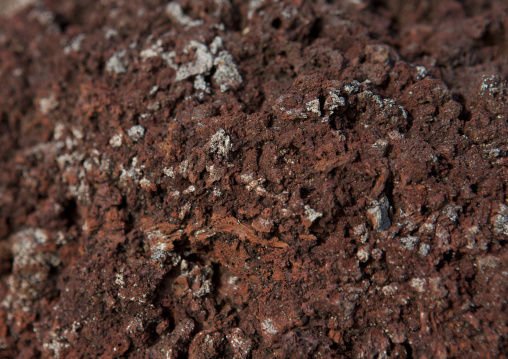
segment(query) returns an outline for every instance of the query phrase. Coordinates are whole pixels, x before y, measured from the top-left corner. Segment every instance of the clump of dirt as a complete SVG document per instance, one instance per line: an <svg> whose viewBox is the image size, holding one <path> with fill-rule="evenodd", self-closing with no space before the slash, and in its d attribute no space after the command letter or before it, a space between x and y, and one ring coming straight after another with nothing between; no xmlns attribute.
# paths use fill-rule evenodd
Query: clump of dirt
<svg viewBox="0 0 508 359"><path fill-rule="evenodd" d="M0 356L7 358L275 358L388 358L502 357L507 349L507 323L508 149L508 6L503 0L485 1L274 1L150 0L62 1L44 0L0 21L0 336Z"/></svg>

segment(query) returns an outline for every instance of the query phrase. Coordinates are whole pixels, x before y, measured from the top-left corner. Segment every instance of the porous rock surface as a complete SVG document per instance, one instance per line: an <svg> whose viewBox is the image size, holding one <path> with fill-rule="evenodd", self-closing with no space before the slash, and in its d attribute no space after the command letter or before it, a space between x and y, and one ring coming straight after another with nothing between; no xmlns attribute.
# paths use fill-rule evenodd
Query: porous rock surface
<svg viewBox="0 0 508 359"><path fill-rule="evenodd" d="M507 331L508 141L508 6L504 0L381 1L353 0L324 1L222 0L143 1L139 0L63 1L43 0L12 15L12 7L0 20L0 358L500 358L508 352Z"/></svg>

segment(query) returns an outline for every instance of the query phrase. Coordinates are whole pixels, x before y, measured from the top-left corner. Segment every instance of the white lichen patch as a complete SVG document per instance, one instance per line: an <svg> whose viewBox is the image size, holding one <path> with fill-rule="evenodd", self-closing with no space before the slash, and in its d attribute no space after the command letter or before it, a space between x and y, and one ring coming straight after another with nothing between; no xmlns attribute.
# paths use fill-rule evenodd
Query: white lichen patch
<svg viewBox="0 0 508 359"><path fill-rule="evenodd" d="M69 45L64 48L64 52L65 54L69 54L71 51L76 52L77 52L80 50L82 42L87 37L83 34L80 34L71 39Z"/></svg>
<svg viewBox="0 0 508 359"><path fill-rule="evenodd" d="M39 109L43 114L47 114L53 111L59 106L59 102L56 99L54 94L53 94L48 97L44 98L42 98L39 102Z"/></svg>
<svg viewBox="0 0 508 359"><path fill-rule="evenodd" d="M109 145L113 148L118 148L122 146L122 144L123 134L119 133L120 134L115 134L109 141Z"/></svg>
<svg viewBox="0 0 508 359"><path fill-rule="evenodd" d="M387 285L382 288L382 291L385 296L393 296L398 290L398 286L395 284L389 284L391 285Z"/></svg>
<svg viewBox="0 0 508 359"><path fill-rule="evenodd" d="M105 30L104 36L106 40L109 40L119 35L118 31L116 29L108 28Z"/></svg>
<svg viewBox="0 0 508 359"><path fill-rule="evenodd" d="M262 330L266 333L273 335L277 335L278 333L278 332L271 318L266 318L261 324Z"/></svg>
<svg viewBox="0 0 508 359"><path fill-rule="evenodd" d="M119 167L121 171L120 178L120 180L124 181L130 178L136 183L139 183L140 177L142 174L141 169L137 167L138 163L138 161L137 157L133 157L131 162L131 166L127 171L122 164Z"/></svg>
<svg viewBox="0 0 508 359"><path fill-rule="evenodd" d="M106 71L111 73L112 72L117 74L121 74L126 73L126 67L125 67L128 63L129 62L123 60L126 54L126 49L116 52L107 60L106 65Z"/></svg>
<svg viewBox="0 0 508 359"><path fill-rule="evenodd" d="M243 183L246 184L246 189L249 191L253 191L260 196L264 196L268 193L267 192L262 186L262 185L266 180L262 178L255 179L252 174L242 174L240 178Z"/></svg>
<svg viewBox="0 0 508 359"><path fill-rule="evenodd" d="M426 257L430 251L430 245L425 243L421 243L419 251L419 253L422 257Z"/></svg>
<svg viewBox="0 0 508 359"><path fill-rule="evenodd" d="M286 111L285 113L289 118L293 120L300 119L307 119L308 116L307 115L302 108L294 108Z"/></svg>
<svg viewBox="0 0 508 359"><path fill-rule="evenodd" d="M320 103L319 99L314 99L310 101L309 100L306 104L306 107L307 111L316 114L317 116L321 116Z"/></svg>
<svg viewBox="0 0 508 359"><path fill-rule="evenodd" d="M168 17L177 23L181 25L189 28L199 26L203 24L203 20L194 20L184 13L182 7L176 2L171 1L167 6L165 10Z"/></svg>
<svg viewBox="0 0 508 359"><path fill-rule="evenodd" d="M216 83L220 85L222 91L233 88L237 88L243 81L243 80L234 61L233 55L224 50L219 52L213 63L216 69L213 78Z"/></svg>
<svg viewBox="0 0 508 359"><path fill-rule="evenodd" d="M146 189L150 189L152 185L150 181L151 180L149 180L145 177L143 177L140 181L139 183L141 187L145 188Z"/></svg>
<svg viewBox="0 0 508 359"><path fill-rule="evenodd" d="M164 168L163 171L165 175L166 176L172 178L176 177L175 176L175 172L173 168L174 167L170 167L168 168Z"/></svg>
<svg viewBox="0 0 508 359"><path fill-rule="evenodd" d="M419 238L412 236L408 236L400 238L401 244L402 242L402 247L408 250L413 251L418 243L419 243Z"/></svg>
<svg viewBox="0 0 508 359"><path fill-rule="evenodd" d="M186 64L179 67L176 74L175 81L180 81L188 78L194 76L201 74L208 74L211 69L212 69L214 60L213 61L213 56L209 51L207 46L197 41L191 40L185 51L194 50L194 61Z"/></svg>
<svg viewBox="0 0 508 359"><path fill-rule="evenodd" d="M494 229L494 233L508 235L508 206L502 204L499 206L499 210L497 215L494 219L493 224Z"/></svg>
<svg viewBox="0 0 508 359"><path fill-rule="evenodd" d="M442 214L450 220L454 222L458 219L458 213L459 209L461 212L462 208L463 207L458 206L448 205L443 209Z"/></svg>
<svg viewBox="0 0 508 359"><path fill-rule="evenodd" d="M208 93L210 92L210 88L203 75L198 75L195 77L194 84L194 89L196 90L200 90L205 92Z"/></svg>
<svg viewBox="0 0 508 359"><path fill-rule="evenodd" d="M248 357L252 347L252 342L249 338L245 336L240 328L233 328L230 333L226 335L227 338L233 350L234 354L233 359L243 359Z"/></svg>
<svg viewBox="0 0 508 359"><path fill-rule="evenodd" d="M168 65L170 67L177 71L178 67L174 61L174 59L176 56L176 52L174 51L165 52L160 39L159 39L148 48L146 48L140 52L140 56L143 61L146 61L147 59L160 56Z"/></svg>
<svg viewBox="0 0 508 359"><path fill-rule="evenodd" d="M360 85L361 85L357 80L353 81L349 84L344 85L343 89L344 89L345 92L349 94L353 94L357 93L360 89Z"/></svg>
<svg viewBox="0 0 508 359"><path fill-rule="evenodd" d="M357 255L358 260L363 263L367 262L369 260L370 254L368 250L368 248L363 247L358 250Z"/></svg>
<svg viewBox="0 0 508 359"><path fill-rule="evenodd" d="M425 292L424 285L425 287L426 281L425 279L417 278L413 278L409 283L412 288L421 293Z"/></svg>
<svg viewBox="0 0 508 359"><path fill-rule="evenodd" d="M190 194L196 191L196 187L193 185L190 186L182 192L184 193L182 194Z"/></svg>
<svg viewBox="0 0 508 359"><path fill-rule="evenodd" d="M346 101L343 97L339 97L337 94L332 91L330 91L329 96L325 99L324 109L330 111L331 113L338 108L346 106Z"/></svg>
<svg viewBox="0 0 508 359"><path fill-rule="evenodd" d="M254 14L258 9L265 1L266 0L250 0L249 3L247 16L248 20L250 20L252 19Z"/></svg>
<svg viewBox="0 0 508 359"><path fill-rule="evenodd" d="M217 55L217 54L224 46L222 38L220 36L216 36L209 45L210 51L213 55Z"/></svg>
<svg viewBox="0 0 508 359"><path fill-rule="evenodd" d="M313 209L308 205L307 205L304 207L305 211L305 216L310 222L314 222L317 219L323 216L323 213L318 212Z"/></svg>
<svg viewBox="0 0 508 359"><path fill-rule="evenodd" d="M150 58L161 56L164 51L163 47L162 46L162 42L159 38L159 40L157 40L155 44L153 44L148 48L144 49L140 52L140 56L143 61L145 61Z"/></svg>
<svg viewBox="0 0 508 359"><path fill-rule="evenodd" d="M143 126L139 125L134 125L129 129L127 133L129 137L130 138L134 141L136 142L142 138L145 134L145 129Z"/></svg>
<svg viewBox="0 0 508 359"><path fill-rule="evenodd" d="M125 285L124 277L123 274L119 273L116 273L115 278L115 284L122 286Z"/></svg>
<svg viewBox="0 0 508 359"><path fill-rule="evenodd" d="M233 149L233 145L229 136L224 129L221 129L215 133L211 138L209 142L209 147L211 152L220 156L227 157L232 149Z"/></svg>

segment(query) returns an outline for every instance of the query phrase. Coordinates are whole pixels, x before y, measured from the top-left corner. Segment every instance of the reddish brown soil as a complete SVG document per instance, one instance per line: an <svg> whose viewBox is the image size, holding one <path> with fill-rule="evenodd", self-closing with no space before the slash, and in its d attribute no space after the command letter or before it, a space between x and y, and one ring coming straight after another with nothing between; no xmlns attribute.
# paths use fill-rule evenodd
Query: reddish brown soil
<svg viewBox="0 0 508 359"><path fill-rule="evenodd" d="M94 1L44 0L0 22L0 358L507 358L507 331L508 141L508 4L503 0L212 1L108 0Z"/></svg>

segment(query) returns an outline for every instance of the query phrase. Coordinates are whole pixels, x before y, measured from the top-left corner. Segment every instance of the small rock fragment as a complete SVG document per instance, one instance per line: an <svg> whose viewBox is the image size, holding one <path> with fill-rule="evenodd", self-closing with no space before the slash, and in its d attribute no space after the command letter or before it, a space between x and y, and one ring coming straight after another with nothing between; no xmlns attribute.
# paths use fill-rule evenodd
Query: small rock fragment
<svg viewBox="0 0 508 359"><path fill-rule="evenodd" d="M374 201L370 204L374 206L368 210L368 216L370 219L374 228L379 231L385 231L389 229L391 225L390 219L388 215L389 208L390 206L387 197L383 197L380 201Z"/></svg>

